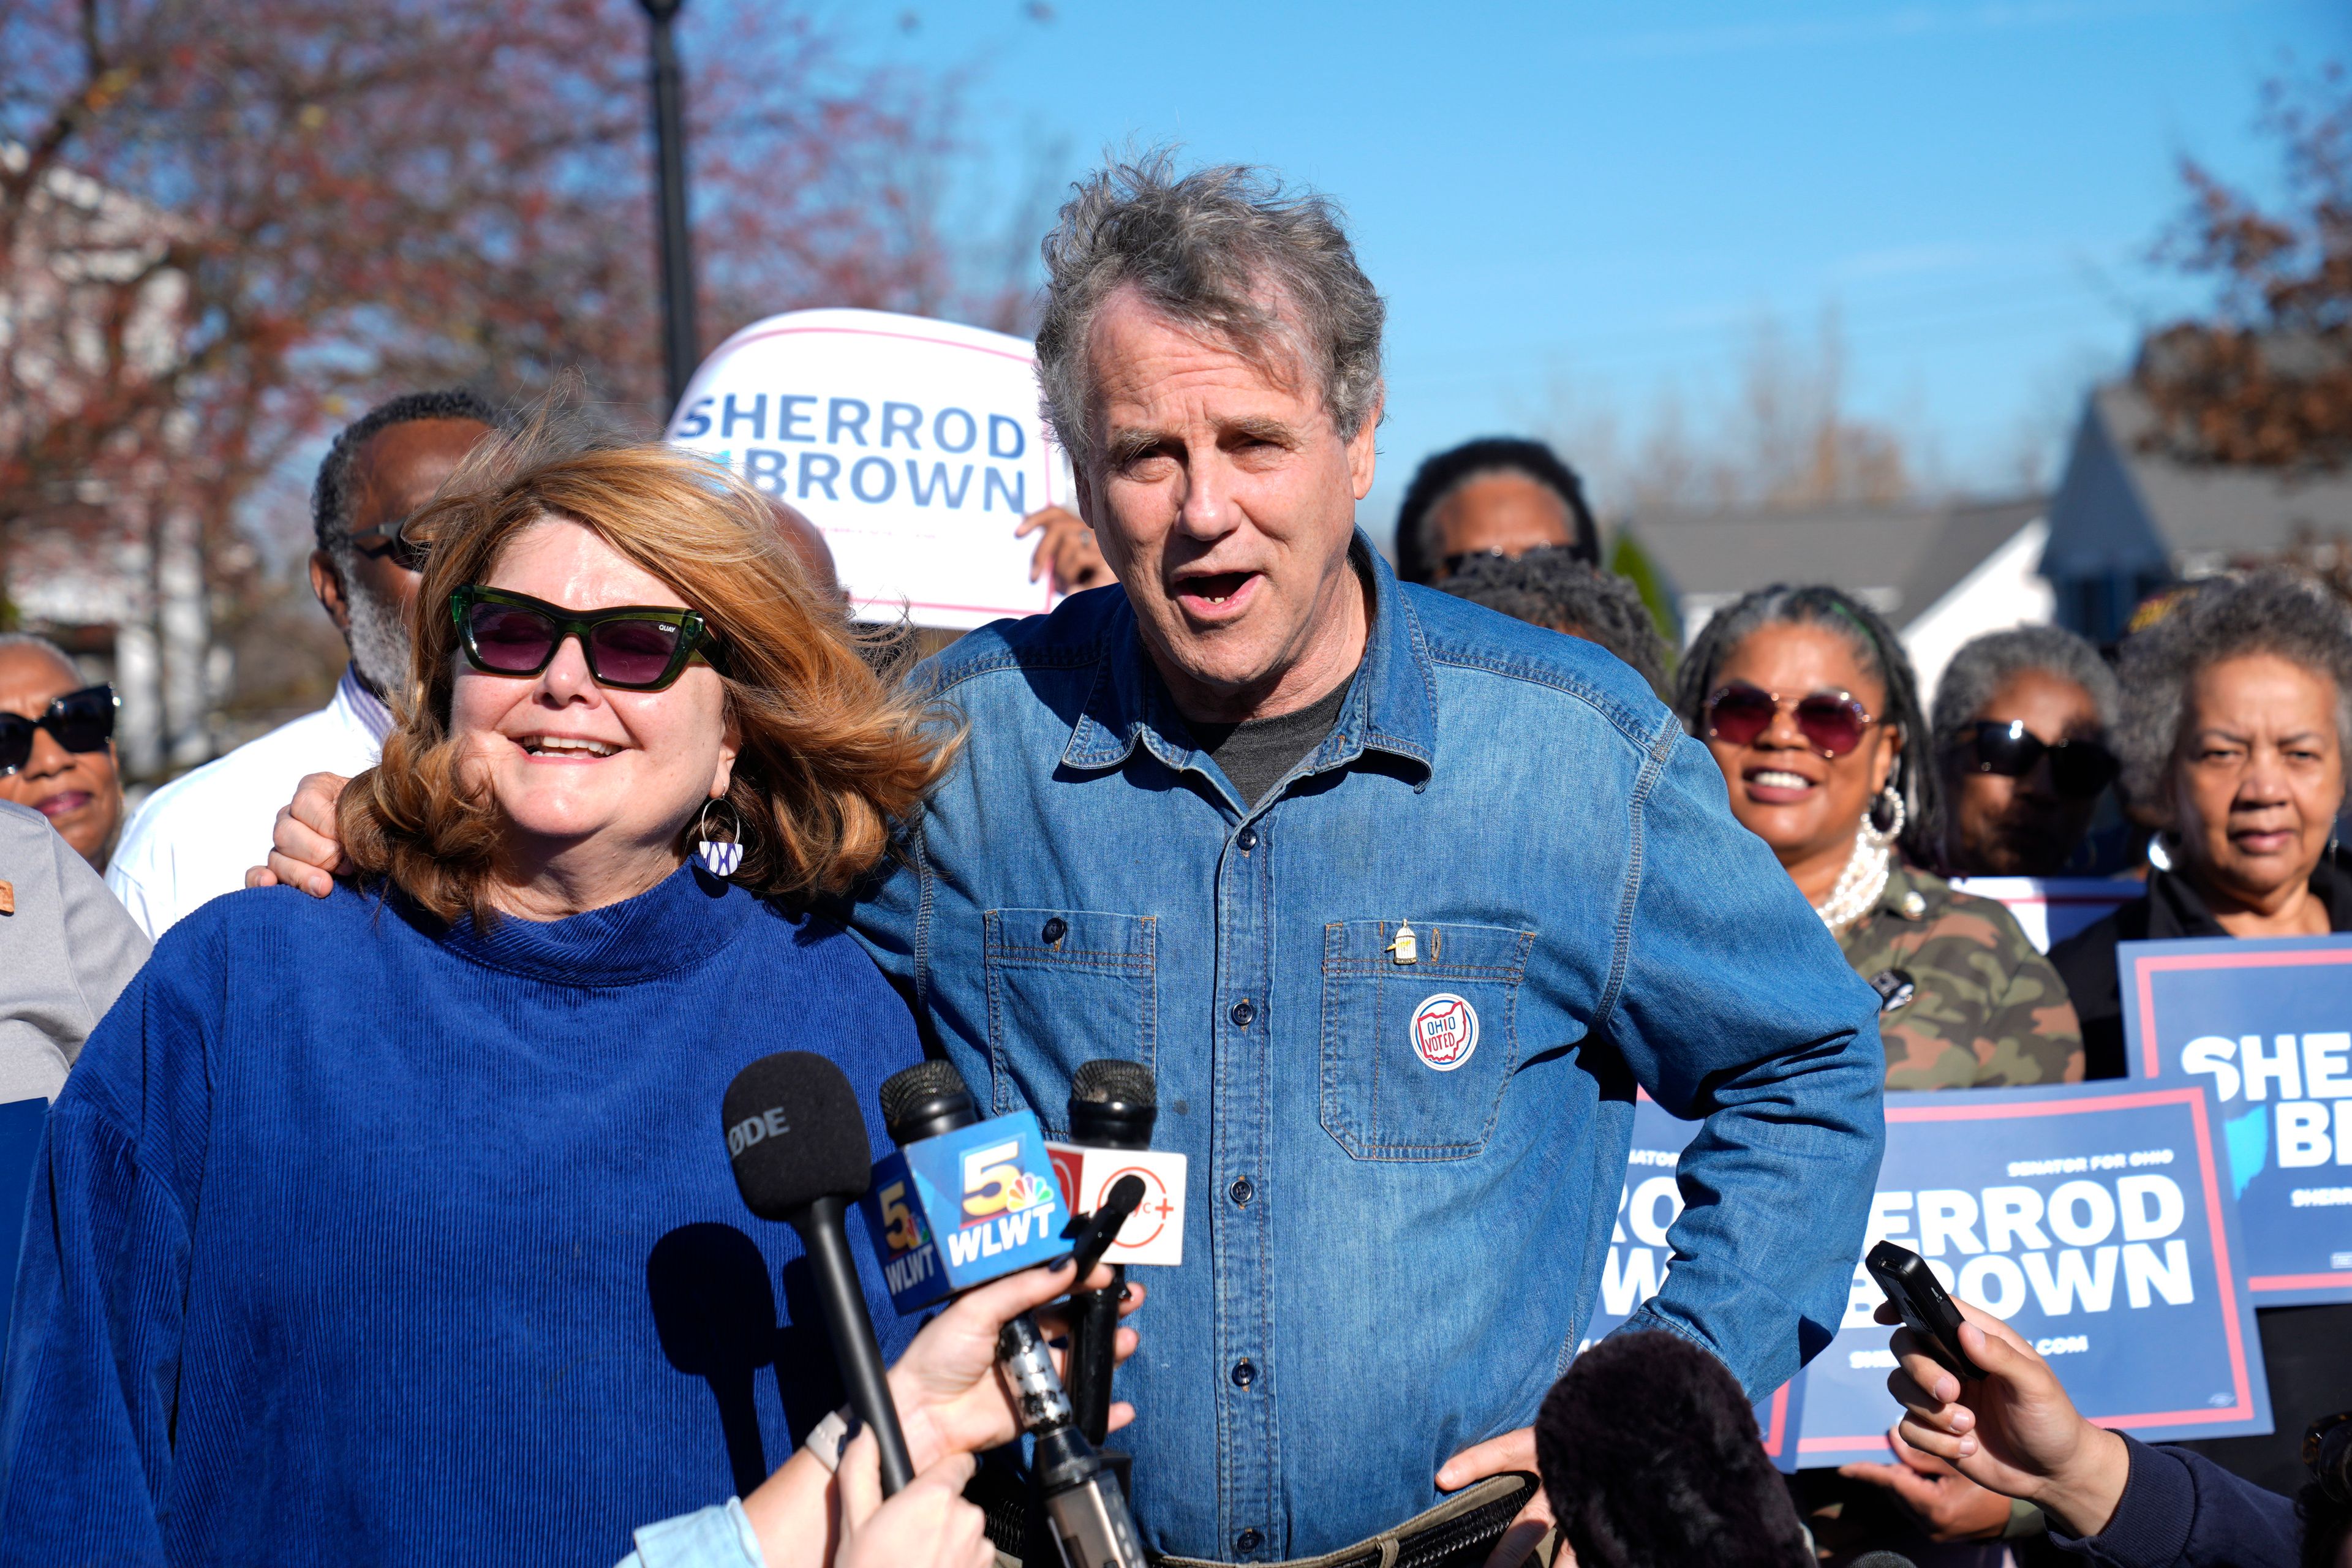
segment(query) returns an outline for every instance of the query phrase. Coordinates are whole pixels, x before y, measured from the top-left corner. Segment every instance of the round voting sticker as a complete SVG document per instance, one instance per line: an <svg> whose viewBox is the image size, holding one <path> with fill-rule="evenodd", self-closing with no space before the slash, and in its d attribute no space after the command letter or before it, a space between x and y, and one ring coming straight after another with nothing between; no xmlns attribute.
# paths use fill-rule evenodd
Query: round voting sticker
<svg viewBox="0 0 2352 1568"><path fill-rule="evenodd" d="M1416 1054L1426 1066L1436 1071L1451 1071L1468 1062L1478 1044L1479 1024L1475 1011L1465 998L1448 992L1430 995L1415 1009L1411 1021L1412 1042Z"/></svg>

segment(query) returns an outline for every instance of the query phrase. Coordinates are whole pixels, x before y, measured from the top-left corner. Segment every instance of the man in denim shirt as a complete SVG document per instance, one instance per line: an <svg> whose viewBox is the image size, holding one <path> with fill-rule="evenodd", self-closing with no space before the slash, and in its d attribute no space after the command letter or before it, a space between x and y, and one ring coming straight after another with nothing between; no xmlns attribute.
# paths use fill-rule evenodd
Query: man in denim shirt
<svg viewBox="0 0 2352 1568"><path fill-rule="evenodd" d="M1276 194L1246 171L1209 169L1180 180L1158 159L1088 180L1052 236L1039 374L1083 503L1121 584L970 635L930 664L929 679L971 723L967 752L907 843L907 863L850 915L856 930L912 999L928 1037L998 1113L1026 1108L1060 1130L1075 1068L1095 1057L1139 1059L1158 1075L1158 1144L1190 1156L1185 1265L1150 1272L1143 1349L1121 1374L1146 1543L1178 1557L1261 1563L1330 1552L1407 1520L1448 1487L1534 1463L1525 1428L1580 1340L1621 1197L1635 1086L1706 1127L1685 1155L1668 1283L1627 1325L1683 1333L1723 1358L1760 1397L1827 1342L1843 1313L1882 1144L1877 1004L1765 847L1729 816L1720 772L1633 672L1598 648L1397 581L1353 523L1373 474L1381 307L1325 203Z"/></svg>
<svg viewBox="0 0 2352 1568"><path fill-rule="evenodd" d="M1633 671L1598 647L1397 580L1353 523L1373 476L1382 310L1328 205L1229 168L1177 178L1160 158L1089 179L1052 236L1039 374L1083 503L1121 584L967 636L925 672L971 725L965 754L908 837L902 863L845 915L908 997L928 1040L998 1112L1027 1109L1060 1131L1075 1068L1097 1057L1140 1060L1158 1075L1158 1145L1190 1156L1185 1264L1150 1271L1141 1352L1122 1371L1139 1523L1150 1548L1177 1558L1265 1563L1334 1551L1398 1525L1480 1477L1536 1468L1528 1426L1588 1322L1622 1189L1635 1087L1706 1127L1685 1155L1667 1283L1626 1325L1679 1332L1718 1355L1761 1397L1828 1342L1844 1311L1883 1142L1877 1004L1765 847L1731 818L1719 770ZM306 879L332 859L331 793L280 823L275 868Z"/></svg>

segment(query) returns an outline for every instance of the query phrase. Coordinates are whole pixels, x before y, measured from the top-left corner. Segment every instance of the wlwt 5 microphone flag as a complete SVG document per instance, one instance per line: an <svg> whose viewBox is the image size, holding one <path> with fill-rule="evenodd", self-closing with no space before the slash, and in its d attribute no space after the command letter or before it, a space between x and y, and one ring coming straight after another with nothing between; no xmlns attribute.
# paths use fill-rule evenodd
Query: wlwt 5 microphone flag
<svg viewBox="0 0 2352 1568"><path fill-rule="evenodd" d="M1070 1215L1055 1184L1042 1129L1027 1110L982 1121L960 1075L946 1062L927 1061L893 1076L880 1090L886 1125L899 1149L874 1166L863 1202L867 1226L893 1301L901 1313L911 1312L950 1295L1057 1257L1066 1247L1062 1233Z"/></svg>

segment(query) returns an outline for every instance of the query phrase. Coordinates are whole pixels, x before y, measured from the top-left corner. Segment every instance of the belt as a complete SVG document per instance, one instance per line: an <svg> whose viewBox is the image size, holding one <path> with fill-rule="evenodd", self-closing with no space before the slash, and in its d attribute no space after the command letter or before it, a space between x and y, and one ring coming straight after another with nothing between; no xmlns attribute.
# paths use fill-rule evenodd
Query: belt
<svg viewBox="0 0 2352 1568"><path fill-rule="evenodd" d="M1265 1568L1482 1568L1538 1487L1536 1477L1524 1473L1508 1473L1477 1481L1403 1523L1340 1550L1313 1557L1270 1564ZM1518 1561L1529 1567L1550 1564L1556 1536L1547 1531ZM1173 1557L1156 1557L1157 1568L1223 1568L1212 1561Z"/></svg>

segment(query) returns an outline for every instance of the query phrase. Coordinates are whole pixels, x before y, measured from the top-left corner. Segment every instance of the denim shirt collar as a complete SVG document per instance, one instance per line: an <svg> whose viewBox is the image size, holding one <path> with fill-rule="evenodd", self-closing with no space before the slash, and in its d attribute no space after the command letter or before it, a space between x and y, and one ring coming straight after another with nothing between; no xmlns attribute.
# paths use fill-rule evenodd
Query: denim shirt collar
<svg viewBox="0 0 2352 1568"><path fill-rule="evenodd" d="M1306 762L1310 773L1347 766L1370 749L1406 759L1424 780L1433 763L1435 710L1432 665L1417 617L1389 565L1360 529L1349 546L1350 561L1370 588L1373 614L1363 657L1332 732ZM1123 603L1110 622L1094 684L1062 755L1065 765L1081 772L1119 767L1139 745L1173 772L1197 769L1202 762L1182 718L1142 643L1132 606Z"/></svg>

